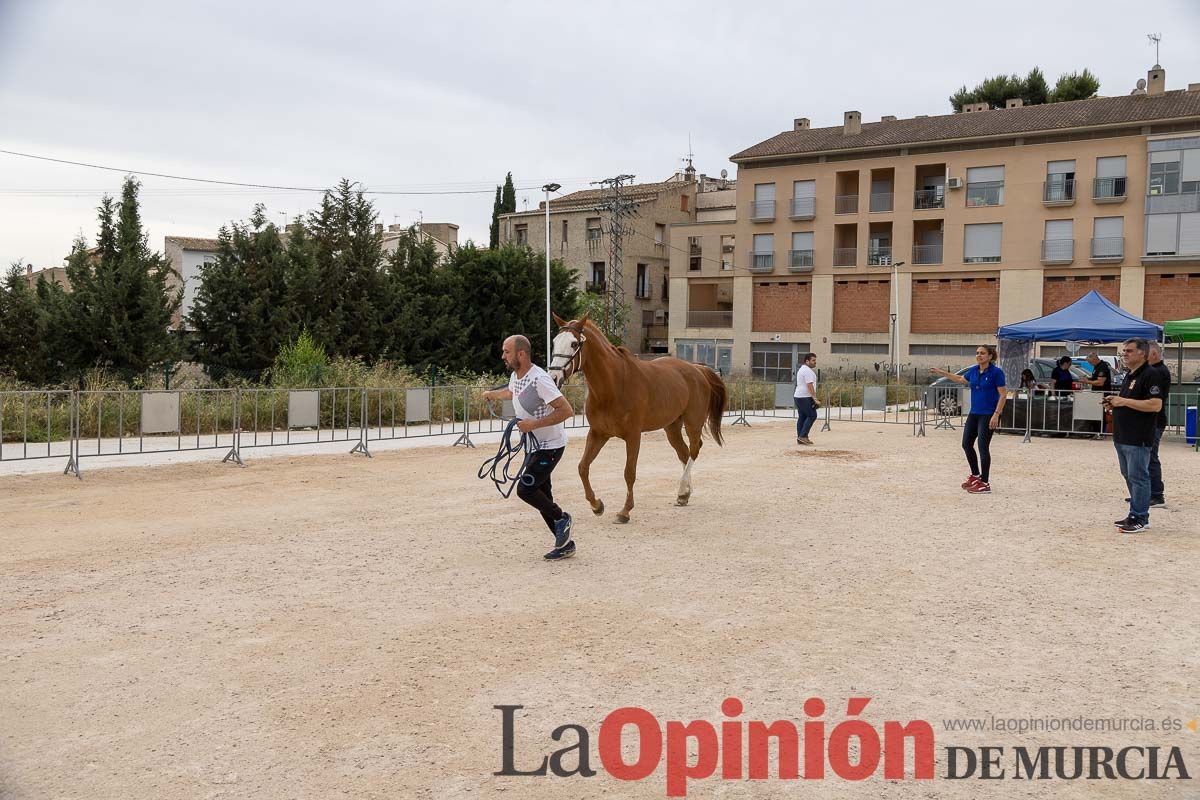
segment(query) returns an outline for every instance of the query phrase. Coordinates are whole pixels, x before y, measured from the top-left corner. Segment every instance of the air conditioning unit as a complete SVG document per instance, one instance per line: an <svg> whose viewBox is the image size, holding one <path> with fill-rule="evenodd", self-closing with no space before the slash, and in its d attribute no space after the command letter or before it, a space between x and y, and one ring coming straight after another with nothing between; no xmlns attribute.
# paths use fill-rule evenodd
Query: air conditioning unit
<svg viewBox="0 0 1200 800"><path fill-rule="evenodd" d="M963 179L959 177L951 177L947 179L947 189L961 189L963 186Z"/></svg>
<svg viewBox="0 0 1200 800"><path fill-rule="evenodd" d="M666 312L662 309L656 309L654 312L654 316L655 324L663 324L665 321L665 316Z"/></svg>

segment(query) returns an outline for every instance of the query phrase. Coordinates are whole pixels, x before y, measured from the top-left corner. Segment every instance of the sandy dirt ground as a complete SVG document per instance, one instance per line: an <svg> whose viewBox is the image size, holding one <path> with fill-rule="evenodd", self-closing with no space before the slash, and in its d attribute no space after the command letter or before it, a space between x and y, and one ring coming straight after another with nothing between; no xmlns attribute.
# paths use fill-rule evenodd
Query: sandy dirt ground
<svg viewBox="0 0 1200 800"><path fill-rule="evenodd" d="M0 480L0 798L538 798L665 797L663 767L648 779L501 777L501 704L521 705L515 736L517 767L528 769L558 747L549 733L568 722L587 728L594 769L600 720L619 706L642 706L661 720L723 720L721 701L732 694L745 703L744 719L803 721L806 697L825 699L827 729L843 719L848 696L872 697L863 717L882 730L884 720L929 720L937 738L937 780L847 781L694 781L691 797L1198 797L1200 782L942 780L948 745L1178 745L1191 775L1200 774L1200 732L963 733L944 728L950 718L1194 718L1200 716L1197 555L1200 550L1200 456L1179 444L1163 446L1170 507L1153 511L1151 532L1131 538L1114 532L1125 494L1110 443L996 437L992 496L968 496L958 487L965 473L956 433L936 431L919 440L903 427L843 423L800 450L786 422L727 429L726 447L705 443L689 507L672 506L680 469L661 433L644 442L633 523L610 524L620 502L623 447L609 445L592 472L610 514L596 519L586 509L574 467L582 445L575 439L555 479L559 497L576 515L577 558L544 563L550 539L529 508L474 477L485 452L438 447L380 454L371 460L339 455L261 459L245 469L210 463L92 471L82 482L49 474Z"/></svg>

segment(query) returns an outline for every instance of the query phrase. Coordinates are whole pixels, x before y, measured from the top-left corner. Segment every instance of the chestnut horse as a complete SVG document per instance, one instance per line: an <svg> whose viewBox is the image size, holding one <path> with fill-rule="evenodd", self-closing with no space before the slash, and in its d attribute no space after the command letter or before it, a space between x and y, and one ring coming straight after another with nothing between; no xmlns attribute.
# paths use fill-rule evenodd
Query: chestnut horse
<svg viewBox="0 0 1200 800"><path fill-rule="evenodd" d="M701 448L702 430L706 420L713 439L722 446L721 419L726 409L727 393L723 380L711 369L671 357L641 361L623 347L615 347L585 313L582 319L567 322L554 315L560 330L554 340L548 372L560 388L577 371L583 374L588 388L586 411L590 426L579 470L586 498L595 514L603 514L605 504L595 496L589 478L589 467L611 437L623 439L626 446L625 481L628 489L624 506L614 521L626 524L634 504L633 491L642 433L662 429L684 467L678 489L676 505L687 505L691 492L691 470Z"/></svg>

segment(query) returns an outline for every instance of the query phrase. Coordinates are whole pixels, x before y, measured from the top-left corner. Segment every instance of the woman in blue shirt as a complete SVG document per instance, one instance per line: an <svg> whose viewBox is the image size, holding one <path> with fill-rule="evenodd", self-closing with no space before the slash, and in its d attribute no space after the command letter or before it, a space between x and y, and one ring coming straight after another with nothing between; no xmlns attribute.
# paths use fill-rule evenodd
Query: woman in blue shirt
<svg viewBox="0 0 1200 800"><path fill-rule="evenodd" d="M932 367L930 371L958 383L970 385L971 391L971 405L964 427L962 443L971 472L967 480L963 482L962 488L973 494L990 493L990 442L994 431L998 426L1006 398L1004 373L996 363L998 356L996 347L989 345L980 345L976 351L977 368L971 368L962 376ZM978 456L974 448L978 442Z"/></svg>

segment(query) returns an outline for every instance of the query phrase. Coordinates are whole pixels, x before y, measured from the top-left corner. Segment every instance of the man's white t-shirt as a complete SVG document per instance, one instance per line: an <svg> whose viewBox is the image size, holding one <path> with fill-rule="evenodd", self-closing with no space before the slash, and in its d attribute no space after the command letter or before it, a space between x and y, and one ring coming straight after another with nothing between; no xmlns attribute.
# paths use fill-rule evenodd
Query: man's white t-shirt
<svg viewBox="0 0 1200 800"><path fill-rule="evenodd" d="M514 411L519 420L541 419L550 415L553 411L550 403L562 396L552 379L543 369L536 365L532 365L521 379L514 373L510 376L509 389L512 393ZM561 448L566 446L565 426L562 422L551 426L539 428L533 431L541 449L547 450Z"/></svg>
<svg viewBox="0 0 1200 800"><path fill-rule="evenodd" d="M811 383L815 391L817 380L816 373L806 364L802 364L797 372L797 383L794 395L795 398L809 398L814 396L809 390L807 384Z"/></svg>

